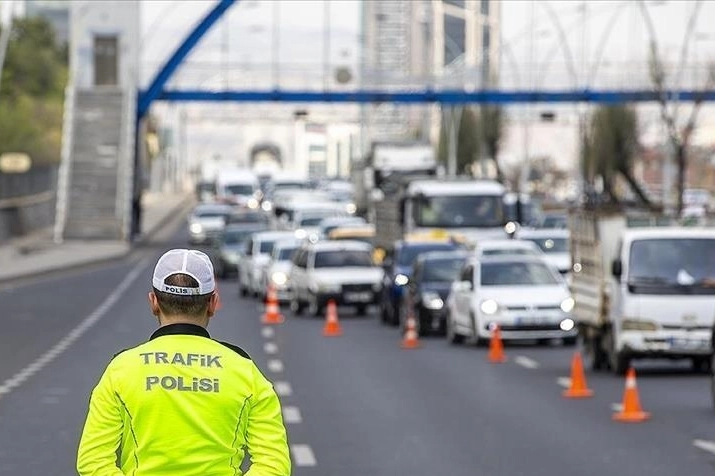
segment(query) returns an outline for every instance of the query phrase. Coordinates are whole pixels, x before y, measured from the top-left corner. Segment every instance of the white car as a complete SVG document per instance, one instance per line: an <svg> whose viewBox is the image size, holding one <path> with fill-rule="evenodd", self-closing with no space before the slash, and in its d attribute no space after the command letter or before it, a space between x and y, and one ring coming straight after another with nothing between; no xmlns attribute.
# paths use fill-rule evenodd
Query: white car
<svg viewBox="0 0 715 476"><path fill-rule="evenodd" d="M212 203L210 204L198 204L192 211L187 219L189 239L189 243L193 245L210 243L212 239L218 237L224 229L227 218L233 211L233 207L225 204Z"/></svg>
<svg viewBox="0 0 715 476"><path fill-rule="evenodd" d="M245 249L238 262L238 289L241 296L251 295L258 296L265 294L265 289L261 288L262 284L261 280L265 269L269 263L274 244L280 240L290 239L296 237L293 231L265 231L255 233L247 240Z"/></svg>
<svg viewBox="0 0 715 476"><path fill-rule="evenodd" d="M485 344L490 340L494 326L498 324L503 340L538 340L542 343L558 338L563 340L565 345L575 345L578 332L571 314L574 304L565 279L540 257L506 255L497 257L472 258L466 262L459 275L458 280L453 283L447 300L448 312L446 330L448 340L453 343L461 343L466 337L473 338L479 346Z"/></svg>
<svg viewBox="0 0 715 476"><path fill-rule="evenodd" d="M326 241L305 244L294 254L289 279L292 288L291 309L298 316L307 307L310 314L320 316L329 301L334 300L337 305L346 305L355 307L358 314L364 314L368 306L378 304L380 299L384 270L374 264L372 257L372 246L363 242L347 240L343 241Z"/></svg>
<svg viewBox="0 0 715 476"><path fill-rule="evenodd" d="M261 280L261 289L267 289L270 284L274 287L278 301L282 303L288 302L291 297L291 287L289 279L290 270L292 266L292 256L304 241L299 239L280 240L274 244L270 259L268 266L263 269Z"/></svg>
<svg viewBox="0 0 715 476"><path fill-rule="evenodd" d="M562 274L567 275L571 270L571 259L569 249L569 229L520 229L516 236L518 240L529 241L535 244L542 250L547 261L553 266Z"/></svg>
<svg viewBox="0 0 715 476"><path fill-rule="evenodd" d="M486 256L513 255L540 256L543 257L543 252L534 242L511 239L498 239L496 240L478 240L475 246L475 256L480 257Z"/></svg>

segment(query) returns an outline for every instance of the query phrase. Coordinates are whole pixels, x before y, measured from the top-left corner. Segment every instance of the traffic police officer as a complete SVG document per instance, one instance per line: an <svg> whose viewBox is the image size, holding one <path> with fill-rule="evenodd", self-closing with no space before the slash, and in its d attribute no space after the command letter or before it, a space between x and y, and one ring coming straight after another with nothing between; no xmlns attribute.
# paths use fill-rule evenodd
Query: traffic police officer
<svg viewBox="0 0 715 476"><path fill-rule="evenodd" d="M245 476L287 476L292 472L286 434L278 398L271 385L243 350L233 345L211 339L206 329L209 320L215 313L219 300L210 259L199 250L175 249L167 252L158 260L153 273L153 289L149 294L149 306L161 325L147 342L117 354L109 364L91 395L88 414L78 448L77 468L80 475L187 475L216 476L240 474L245 449L251 457L251 464Z"/></svg>

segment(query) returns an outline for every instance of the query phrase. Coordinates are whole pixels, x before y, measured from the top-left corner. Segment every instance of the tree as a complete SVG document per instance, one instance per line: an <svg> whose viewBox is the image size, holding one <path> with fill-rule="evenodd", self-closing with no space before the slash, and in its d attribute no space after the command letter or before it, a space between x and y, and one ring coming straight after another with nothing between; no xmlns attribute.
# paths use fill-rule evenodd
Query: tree
<svg viewBox="0 0 715 476"><path fill-rule="evenodd" d="M63 47L57 45L52 28L46 20L39 18L14 19L3 70L0 93L0 152L24 152L29 154L35 164L48 163L56 163L60 157L64 91L67 80L66 52Z"/></svg>
<svg viewBox="0 0 715 476"><path fill-rule="evenodd" d="M586 137L585 160L585 168L591 181L597 176L601 178L607 198L612 204L620 201L615 190L615 180L619 175L623 178L641 202L650 209L656 209L633 175L633 161L637 154L639 148L637 118L635 110L627 105L611 105L598 107L591 118L590 129Z"/></svg>

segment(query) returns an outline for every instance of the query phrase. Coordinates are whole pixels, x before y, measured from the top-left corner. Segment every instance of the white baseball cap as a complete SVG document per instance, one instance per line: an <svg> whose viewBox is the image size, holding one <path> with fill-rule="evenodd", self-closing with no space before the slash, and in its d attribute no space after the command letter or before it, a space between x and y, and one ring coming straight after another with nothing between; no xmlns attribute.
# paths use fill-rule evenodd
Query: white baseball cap
<svg viewBox="0 0 715 476"><path fill-rule="evenodd" d="M215 290L214 268L210 259L205 253L197 250L183 249L173 249L168 251L160 257L154 269L152 281L153 287L159 291L176 295L202 295L209 294ZM185 287L166 284L165 279L176 274L185 274L192 277L199 283L199 287Z"/></svg>

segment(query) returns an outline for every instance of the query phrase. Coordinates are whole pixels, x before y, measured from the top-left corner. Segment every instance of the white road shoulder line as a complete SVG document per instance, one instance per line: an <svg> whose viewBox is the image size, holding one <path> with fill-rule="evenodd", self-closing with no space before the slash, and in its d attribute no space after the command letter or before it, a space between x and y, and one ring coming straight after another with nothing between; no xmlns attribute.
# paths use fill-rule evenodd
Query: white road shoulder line
<svg viewBox="0 0 715 476"><path fill-rule="evenodd" d="M270 327L263 327L261 331L263 337L266 338L272 338L274 335L274 329Z"/></svg>
<svg viewBox="0 0 715 476"><path fill-rule="evenodd" d="M292 388L290 383L282 381L275 381L274 384L274 390L278 396L288 396L292 395Z"/></svg>
<svg viewBox="0 0 715 476"><path fill-rule="evenodd" d="M273 359L268 361L267 365L269 370L277 373L282 372L284 368L283 365L282 361L275 359Z"/></svg>
<svg viewBox="0 0 715 476"><path fill-rule="evenodd" d="M516 356L514 360L516 364L528 369L535 369L539 368L539 363L536 361L525 356Z"/></svg>
<svg viewBox="0 0 715 476"><path fill-rule="evenodd" d="M264 345L264 351L268 354L276 354L278 351L278 347L275 343L271 342L266 342Z"/></svg>
<svg viewBox="0 0 715 476"><path fill-rule="evenodd" d="M569 388L571 385L571 379L568 377L560 377L556 379L558 385L565 388Z"/></svg>
<svg viewBox="0 0 715 476"><path fill-rule="evenodd" d="M130 271L113 291L94 311L85 318L73 329L53 347L33 362L5 381L0 386L0 395L7 394L13 389L20 385L51 362L78 339L95 324L106 315L109 310L116 304L132 283L136 280L147 264L148 260L142 260Z"/></svg>
<svg viewBox="0 0 715 476"><path fill-rule="evenodd" d="M715 454L715 442L713 441L697 439L693 441L693 445L702 450Z"/></svg>
<svg viewBox="0 0 715 476"><path fill-rule="evenodd" d="M317 463L314 455L312 450L309 445L299 444L291 445L291 451L293 455L293 460L296 466L316 466Z"/></svg>
<svg viewBox="0 0 715 476"><path fill-rule="evenodd" d="M298 407L290 406L286 406L282 408L284 422L290 424L294 424L301 423L302 419L300 411Z"/></svg>

